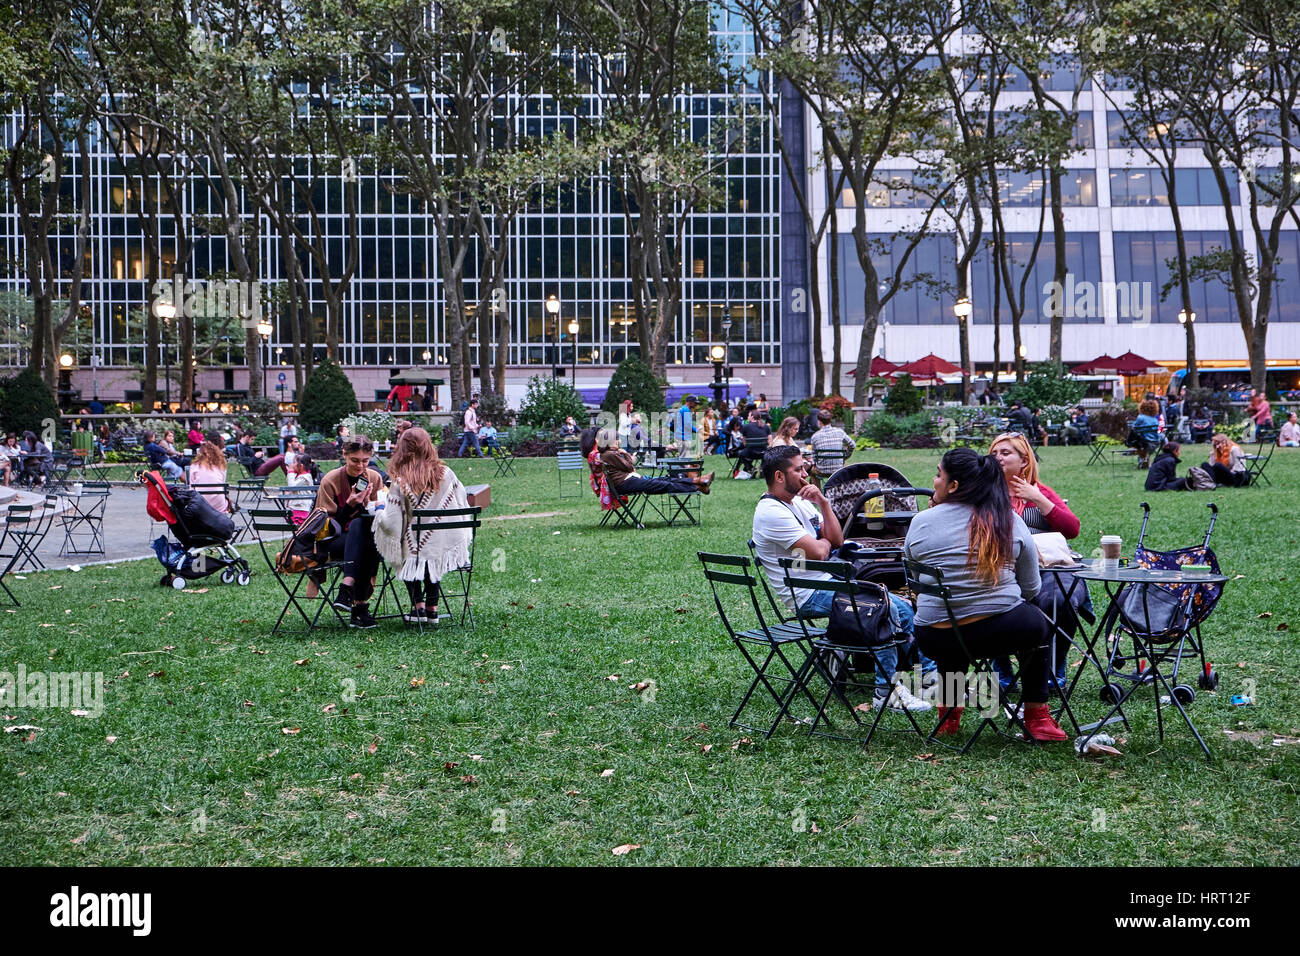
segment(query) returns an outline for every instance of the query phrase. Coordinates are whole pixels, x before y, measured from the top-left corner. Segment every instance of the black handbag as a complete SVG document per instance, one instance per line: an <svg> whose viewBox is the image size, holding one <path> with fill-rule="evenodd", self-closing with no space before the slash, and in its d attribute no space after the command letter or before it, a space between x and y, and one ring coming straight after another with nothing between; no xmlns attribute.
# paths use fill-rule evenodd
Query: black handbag
<svg viewBox="0 0 1300 956"><path fill-rule="evenodd" d="M888 590L882 585L872 582L858 582L859 593L853 595L836 593L830 610L826 636L827 641L844 647L870 649L887 646L901 641L900 624L893 614Z"/></svg>

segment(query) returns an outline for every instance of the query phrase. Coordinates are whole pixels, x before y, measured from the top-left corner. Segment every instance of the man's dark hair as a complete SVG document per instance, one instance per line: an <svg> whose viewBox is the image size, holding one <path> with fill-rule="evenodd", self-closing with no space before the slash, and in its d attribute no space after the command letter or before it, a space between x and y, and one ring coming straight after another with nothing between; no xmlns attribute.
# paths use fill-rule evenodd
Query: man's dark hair
<svg viewBox="0 0 1300 956"><path fill-rule="evenodd" d="M146 431L143 435L143 439L145 443L151 443L155 441L156 437L155 432L151 431Z"/></svg>
<svg viewBox="0 0 1300 956"><path fill-rule="evenodd" d="M802 450L796 446L778 446L769 449L765 452L762 460L761 471L763 479L769 487L773 484L775 475L779 471L784 471L788 466L790 459L802 455Z"/></svg>
<svg viewBox="0 0 1300 956"><path fill-rule="evenodd" d="M828 424L832 421L833 417L832 413L827 409L824 408L819 410L818 415L818 420L824 425Z"/></svg>

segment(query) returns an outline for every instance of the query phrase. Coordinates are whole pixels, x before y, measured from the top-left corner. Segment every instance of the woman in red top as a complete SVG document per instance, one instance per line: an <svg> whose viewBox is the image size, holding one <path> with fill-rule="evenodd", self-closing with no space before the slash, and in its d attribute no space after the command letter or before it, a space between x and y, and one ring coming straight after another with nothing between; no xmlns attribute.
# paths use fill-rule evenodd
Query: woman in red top
<svg viewBox="0 0 1300 956"><path fill-rule="evenodd" d="M1075 539L1080 533L1080 522L1054 490L1039 481L1037 460L1025 437L1018 433L1004 433L995 438L988 453L998 459L1007 482L1013 511L1020 516L1032 533L1059 532L1067 539ZM1092 609L1087 587L1081 584L1070 589L1068 602L1061 593L1057 573L1042 571L1040 591L1034 603L1067 634L1075 634L1078 625L1077 612L1084 611L1086 617L1092 618ZM1065 683L1065 662L1070 643L1058 637L1056 644L1056 668L1058 683ZM1010 669L999 672L1010 674Z"/></svg>

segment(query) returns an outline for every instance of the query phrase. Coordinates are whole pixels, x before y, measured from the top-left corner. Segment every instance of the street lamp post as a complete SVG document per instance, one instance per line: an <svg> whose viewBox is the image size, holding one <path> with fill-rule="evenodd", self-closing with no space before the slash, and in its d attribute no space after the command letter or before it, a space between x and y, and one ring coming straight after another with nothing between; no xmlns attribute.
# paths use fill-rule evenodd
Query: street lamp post
<svg viewBox="0 0 1300 956"><path fill-rule="evenodd" d="M72 396L71 375L75 359L70 353L64 352L59 356L59 378L60 406L66 410L71 403Z"/></svg>
<svg viewBox="0 0 1300 956"><path fill-rule="evenodd" d="M1194 328L1196 313L1190 309L1184 308L1178 314L1178 322L1185 328L1186 350L1186 384L1192 387L1197 387L1199 383L1196 359Z"/></svg>
<svg viewBox="0 0 1300 956"><path fill-rule="evenodd" d="M729 303L724 303L723 321L721 325L724 335L724 342L722 347L723 373L725 377L725 401L730 404L730 378L731 370L727 363L729 359L729 342L732 323Z"/></svg>
<svg viewBox="0 0 1300 956"><path fill-rule="evenodd" d="M154 302L153 309L154 313L162 322L162 344L164 360L165 392L165 409L170 413L170 359L169 336L170 322L177 314L176 304L168 300L159 299Z"/></svg>
<svg viewBox="0 0 1300 956"><path fill-rule="evenodd" d="M723 404L723 393L724 387L722 374L725 357L725 348L720 345L714 345L709 352L713 365L713 381L711 386L714 393L714 404L720 415Z"/></svg>
<svg viewBox="0 0 1300 956"><path fill-rule="evenodd" d="M269 321L263 320L257 324L256 329L266 350L266 360L263 364L263 398L267 398L267 365L269 365L270 359L269 338L273 330L273 328Z"/></svg>
<svg viewBox="0 0 1300 956"><path fill-rule="evenodd" d="M572 339L572 363L571 384L576 390L576 368L578 349L577 337L579 330L579 323L574 319L569 322L567 326L568 331Z"/></svg>
<svg viewBox="0 0 1300 956"><path fill-rule="evenodd" d="M555 321L557 338L559 334L559 316L561 309L560 302L556 294L550 294L545 302L545 311L551 318L544 317L543 328L543 334L544 362L551 364L553 377L557 377L555 364L547 352L549 346L548 337L549 322Z"/></svg>
<svg viewBox="0 0 1300 956"><path fill-rule="evenodd" d="M953 307L954 314L958 320L959 330L959 358L962 368L962 405L969 404L970 380L971 376L968 331L967 321L973 310L971 301L968 296L963 295L956 300Z"/></svg>

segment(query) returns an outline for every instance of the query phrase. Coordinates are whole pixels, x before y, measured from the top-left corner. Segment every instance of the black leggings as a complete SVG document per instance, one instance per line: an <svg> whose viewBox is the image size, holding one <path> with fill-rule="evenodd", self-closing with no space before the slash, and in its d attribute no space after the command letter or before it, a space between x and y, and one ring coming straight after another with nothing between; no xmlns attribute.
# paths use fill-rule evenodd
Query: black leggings
<svg viewBox="0 0 1300 956"><path fill-rule="evenodd" d="M356 516L342 533L329 541L329 555L335 560L342 558L344 562L343 576L353 578L353 593L358 600L367 602L373 590L372 582L379 568L380 557L375 546L370 521Z"/></svg>
<svg viewBox="0 0 1300 956"><path fill-rule="evenodd" d="M1045 703L1048 698L1048 647L1050 640L1050 624L1039 608L1029 603L1022 603L1008 611L971 623L959 625L962 640L969 651L982 659L1005 654L1014 654L1019 660L1024 703ZM970 663L951 628L940 628L919 624L914 627L915 640L922 652L936 663L943 678L942 687L947 688L955 686L947 676L951 674L964 674ZM961 702L944 701L950 706Z"/></svg>
<svg viewBox="0 0 1300 956"><path fill-rule="evenodd" d="M1218 462L1207 462L1203 467L1210 472L1218 485L1233 487L1241 487L1248 476L1246 471L1234 472L1228 467Z"/></svg>
<svg viewBox="0 0 1300 956"><path fill-rule="evenodd" d="M692 478L647 478L639 476L633 476L625 479L613 489L618 494L681 494L692 493L699 490Z"/></svg>
<svg viewBox="0 0 1300 956"><path fill-rule="evenodd" d="M424 604L428 607L437 608L440 598L440 583L430 580L427 570L424 582L417 580L404 582L406 586L410 600L414 604Z"/></svg>

